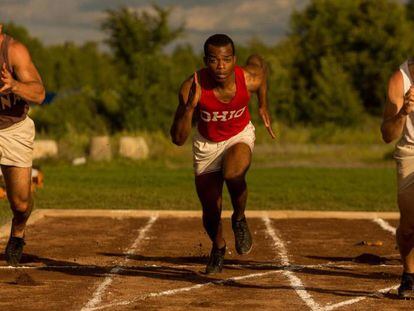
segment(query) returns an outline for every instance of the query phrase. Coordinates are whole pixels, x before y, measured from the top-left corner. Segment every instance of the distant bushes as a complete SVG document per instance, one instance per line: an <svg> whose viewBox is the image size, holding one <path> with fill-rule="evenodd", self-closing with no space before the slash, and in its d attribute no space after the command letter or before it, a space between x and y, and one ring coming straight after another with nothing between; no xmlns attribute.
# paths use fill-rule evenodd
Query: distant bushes
<svg viewBox="0 0 414 311"><path fill-rule="evenodd" d="M289 125L300 124L321 127L325 124L343 127L360 126L367 120L367 114L379 118L384 103L387 79L398 66L414 49L413 22L404 5L393 0L356 0L352 1L330 0L312 0L308 6L292 15L291 28L286 38L273 46L254 40L244 46L237 45L236 49L241 65L250 53L260 53L269 65L269 106L273 117ZM70 43L45 48L39 40L31 37L25 29L11 23L5 25L5 31L25 43L28 47L49 91L57 93L55 100L49 104L32 110L39 132L59 138L71 133L96 134L112 134L122 131L160 131L167 134L177 103L177 93L183 80L203 65L201 55L193 51L190 46L178 45L172 52L166 53L164 48L183 33L183 27L172 28L169 23L170 10L154 6L152 14L146 11L139 13L123 8L108 11L102 26L107 35L108 52L102 52L94 42L78 46ZM408 1L407 6L413 6L413 1Z"/></svg>

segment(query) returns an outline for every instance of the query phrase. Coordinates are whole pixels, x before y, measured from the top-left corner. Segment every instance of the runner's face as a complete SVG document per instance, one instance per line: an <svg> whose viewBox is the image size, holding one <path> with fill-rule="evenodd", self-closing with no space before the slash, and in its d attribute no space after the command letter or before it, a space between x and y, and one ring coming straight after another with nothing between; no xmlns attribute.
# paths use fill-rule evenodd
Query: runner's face
<svg viewBox="0 0 414 311"><path fill-rule="evenodd" d="M222 47L217 47L212 45L208 45L208 55L204 58L205 64L213 78L218 82L221 83L225 82L227 79L231 78L233 73L236 62L236 58L233 54L231 43L227 45Z"/></svg>

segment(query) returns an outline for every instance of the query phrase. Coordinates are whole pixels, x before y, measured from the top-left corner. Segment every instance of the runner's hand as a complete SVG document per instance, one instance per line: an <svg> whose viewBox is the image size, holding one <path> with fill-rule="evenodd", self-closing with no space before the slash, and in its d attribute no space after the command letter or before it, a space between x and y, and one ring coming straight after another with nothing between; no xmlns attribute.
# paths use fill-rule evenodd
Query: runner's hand
<svg viewBox="0 0 414 311"><path fill-rule="evenodd" d="M411 86L409 90L407 92L404 97L404 102L402 107L400 111L403 115L407 115L414 111L414 86Z"/></svg>
<svg viewBox="0 0 414 311"><path fill-rule="evenodd" d="M269 133L272 138L273 139L277 138L272 129L272 125L270 116L268 111L267 108L263 107L260 107L259 110L260 117L261 117L265 125L265 126Z"/></svg>
<svg viewBox="0 0 414 311"><path fill-rule="evenodd" d="M0 94L4 95L8 94L12 92L12 90L17 83L17 82L13 77L9 70L8 70L6 65L4 62L3 65L1 72L1 76L0 79L3 85L1 86L0 90Z"/></svg>
<svg viewBox="0 0 414 311"><path fill-rule="evenodd" d="M194 73L192 86L191 86L188 98L187 105L188 105L194 108L196 107L200 99L201 95L201 87L198 81L197 73Z"/></svg>

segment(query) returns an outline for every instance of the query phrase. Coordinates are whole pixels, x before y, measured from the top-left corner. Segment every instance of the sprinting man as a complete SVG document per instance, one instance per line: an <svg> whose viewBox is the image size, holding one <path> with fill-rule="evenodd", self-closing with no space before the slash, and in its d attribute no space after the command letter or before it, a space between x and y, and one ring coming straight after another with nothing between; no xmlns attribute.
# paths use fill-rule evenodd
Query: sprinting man
<svg viewBox="0 0 414 311"><path fill-rule="evenodd" d="M31 59L29 52L25 46L2 32L2 26L0 23L0 64L1 68L0 89L0 163L6 186L7 195L13 214L11 233L5 250L6 260L9 265L17 265L21 259L24 243L25 227L33 206L31 196L31 177L32 155L35 132L34 122L27 115L30 103L42 104L45 96L45 90L40 76Z"/></svg>
<svg viewBox="0 0 414 311"><path fill-rule="evenodd" d="M405 299L410 299L414 298L414 86L413 82L414 74L414 59L407 59L400 67L390 78L388 86L388 99L385 106L383 120L381 128L383 139L387 144L399 138L394 155L397 164L398 198L398 204L400 212L400 222L397 231L397 242L403 264L403 272L400 286L398 290L399 297Z"/></svg>
<svg viewBox="0 0 414 311"><path fill-rule="evenodd" d="M232 39L223 34L215 34L207 39L204 45L204 62L206 67L198 71L182 83L179 95L179 101L171 131L172 141L178 145L183 145L190 134L193 118L197 123L197 131L193 138L193 156L196 190L202 205L203 213L203 225L212 242L212 248L206 270L206 274L221 272L226 248L226 243L223 236L221 219L223 183L226 183L234 210L232 217L232 228L234 232L236 251L240 254L248 254L252 247L252 238L246 221L245 212L247 197L247 188L245 177L250 165L255 138L255 129L250 120L248 105L251 94L256 93L259 104L259 113L271 137L275 138L272 128L267 102L267 76L265 63L259 55L253 55L249 57L244 67L237 66L234 45Z"/></svg>

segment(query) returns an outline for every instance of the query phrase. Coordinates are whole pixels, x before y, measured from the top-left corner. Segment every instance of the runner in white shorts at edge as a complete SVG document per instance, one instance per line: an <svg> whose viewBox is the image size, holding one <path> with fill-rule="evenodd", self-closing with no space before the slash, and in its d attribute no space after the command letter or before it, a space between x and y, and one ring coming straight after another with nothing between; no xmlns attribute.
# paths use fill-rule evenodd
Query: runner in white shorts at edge
<svg viewBox="0 0 414 311"><path fill-rule="evenodd" d="M2 27L0 23L0 62L1 70L0 93L0 164L5 183L7 195L13 215L10 237L5 250L5 257L8 264L14 266L19 264L23 251L26 223L32 210L33 204L31 193L31 172L33 148L35 133L34 121L27 116L29 108L29 103L41 104L45 96L45 90L40 76L32 61L28 50L23 44L2 32Z"/></svg>
<svg viewBox="0 0 414 311"><path fill-rule="evenodd" d="M414 59L408 59L400 66L399 70L395 71L389 80L388 89L388 97L386 102L381 130L384 142L389 143L399 138L394 155L397 167L398 205L400 212L400 222L397 231L397 242L403 265L403 271L401 280L401 284L398 290L398 294L401 299L410 299L414 298L414 82Z"/></svg>

